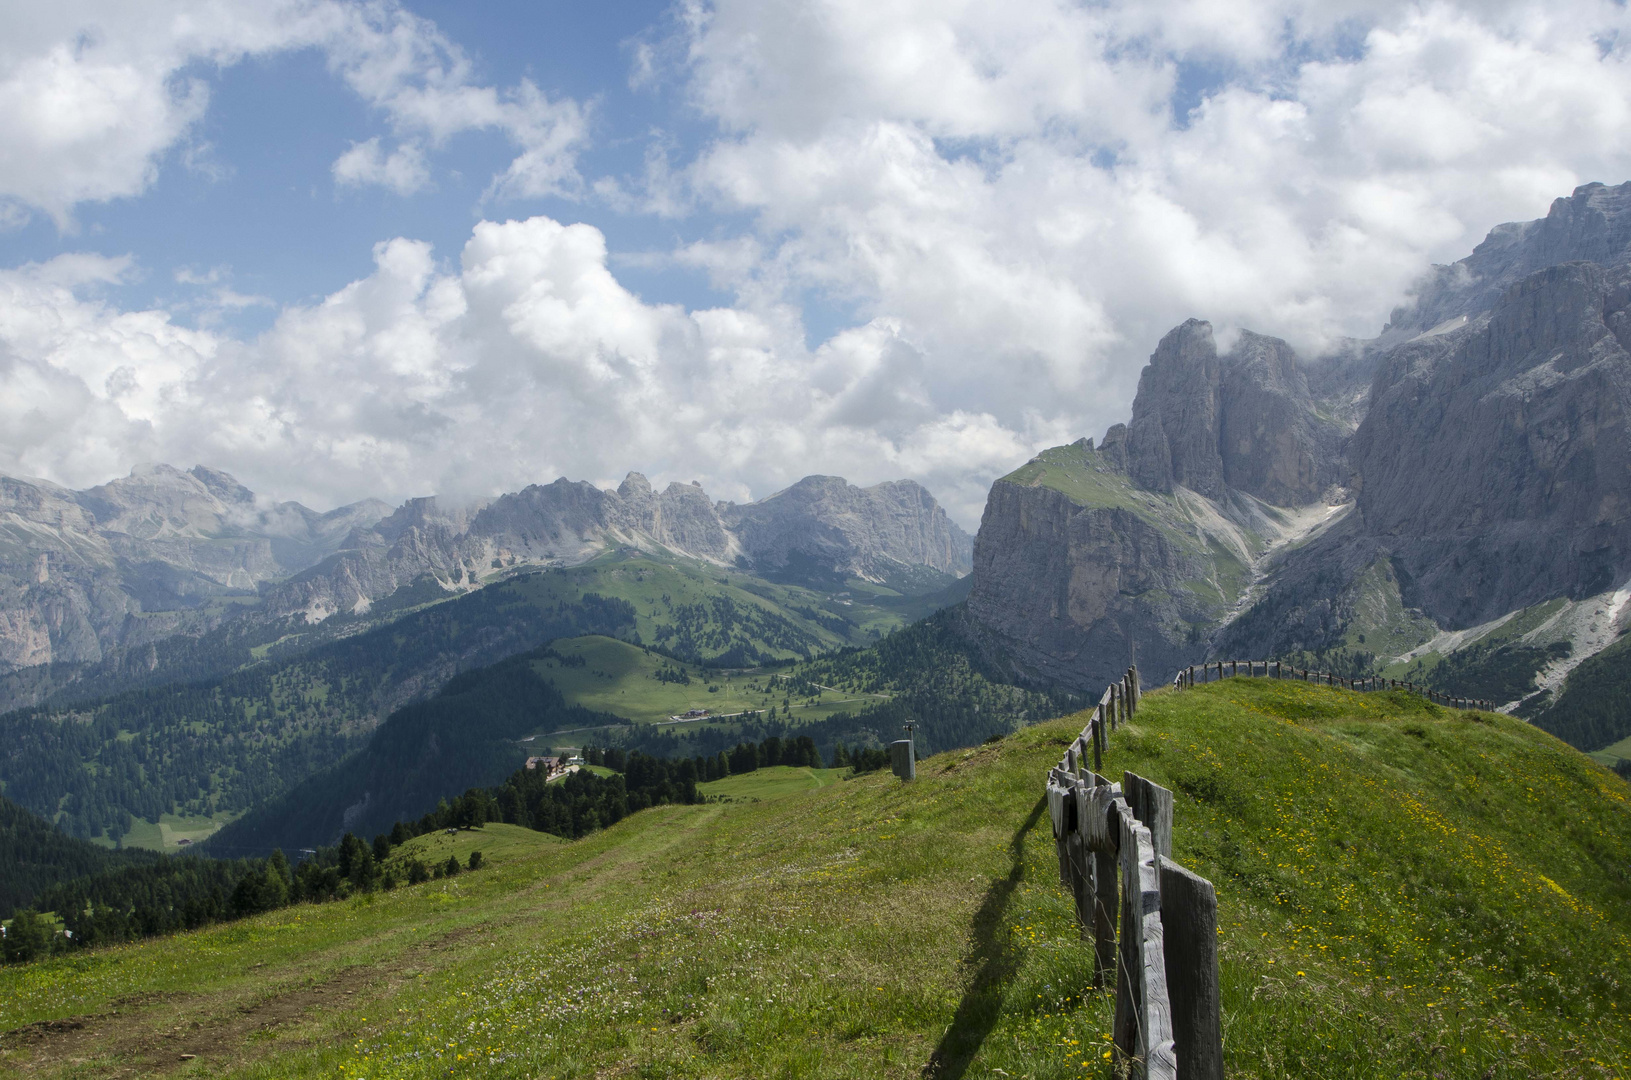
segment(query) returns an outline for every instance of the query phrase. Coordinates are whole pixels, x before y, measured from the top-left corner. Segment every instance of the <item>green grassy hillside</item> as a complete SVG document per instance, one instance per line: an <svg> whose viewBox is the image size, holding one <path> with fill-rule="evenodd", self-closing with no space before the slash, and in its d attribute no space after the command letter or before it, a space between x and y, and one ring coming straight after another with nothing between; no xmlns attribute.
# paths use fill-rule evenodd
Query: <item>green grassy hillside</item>
<svg viewBox="0 0 1631 1080"><path fill-rule="evenodd" d="M772 766L698 785L698 790L707 797L728 801L754 801L807 793L850 778L849 769L822 769L806 767Z"/></svg>
<svg viewBox="0 0 1631 1080"><path fill-rule="evenodd" d="M852 711L888 700L888 694L858 691L823 693L817 687L815 695L796 694L792 686L799 681L780 671L755 668L718 669L683 663L617 639L597 635L553 641L547 653L533 662L534 671L551 681L569 702L591 709L612 713L638 724L670 725L671 718L696 709L707 709L714 717L704 721L688 721L685 726L736 728L732 721L754 714L775 712L792 723L806 723L845 709Z"/></svg>
<svg viewBox="0 0 1631 1080"><path fill-rule="evenodd" d="M1103 1077L1112 1001L1090 988L1091 963L1059 883L1040 779L1083 722L1079 715L925 761L911 787L879 773L761 801L655 808L577 842L515 846L464 833L457 842L492 850L490 869L348 902L287 910L199 933L0 970L0 1067L41 1077L91 1076L131 1070L242 1077L597 1076L752 1077ZM1631 988L1624 977L1631 935L1631 787L1549 736L1512 719L1451 712L1402 695L1360 695L1300 684L1235 679L1190 691L1150 693L1135 724L1112 735L1107 770L1134 769L1176 789L1175 856L1217 883L1228 1074L1232 1077L1624 1077L1631 1068Z"/></svg>

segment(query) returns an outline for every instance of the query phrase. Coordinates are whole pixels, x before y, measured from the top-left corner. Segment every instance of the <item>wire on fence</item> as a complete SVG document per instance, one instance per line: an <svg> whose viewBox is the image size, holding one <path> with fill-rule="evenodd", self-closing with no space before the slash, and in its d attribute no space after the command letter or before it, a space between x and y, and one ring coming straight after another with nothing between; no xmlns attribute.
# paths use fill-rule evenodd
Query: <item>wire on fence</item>
<svg viewBox="0 0 1631 1080"><path fill-rule="evenodd" d="M1492 711L1497 707L1492 701L1447 694L1412 682L1378 677L1351 678L1323 672L1315 672L1284 665L1279 661L1215 661L1183 668L1174 676L1173 687L1182 689L1217 681L1240 674L1243 665L1247 676L1255 676L1261 667L1263 677L1295 680L1365 692L1388 690L1404 690L1446 707ZM1227 664L1229 671L1225 674L1224 669Z"/></svg>

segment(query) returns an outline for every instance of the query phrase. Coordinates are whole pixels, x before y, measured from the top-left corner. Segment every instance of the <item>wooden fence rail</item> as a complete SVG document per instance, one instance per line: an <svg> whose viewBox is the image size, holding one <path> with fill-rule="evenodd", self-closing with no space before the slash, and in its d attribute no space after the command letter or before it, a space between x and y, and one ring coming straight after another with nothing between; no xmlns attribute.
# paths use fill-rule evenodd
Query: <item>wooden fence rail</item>
<svg viewBox="0 0 1631 1080"><path fill-rule="evenodd" d="M1346 678L1328 673L1308 671L1285 665L1278 661L1259 660L1255 661L1219 661L1190 666L1179 671L1173 681L1174 687L1181 689L1239 675L1256 676L1261 668L1262 677L1302 681L1365 692L1395 689L1401 689L1422 696L1435 703L1452 708L1494 710L1495 702L1445 694L1411 682L1377 677Z"/></svg>
<svg viewBox="0 0 1631 1080"><path fill-rule="evenodd" d="M1048 775L1047 796L1059 860L1061 883L1070 889L1084 937L1094 941L1095 985L1116 984L1113 1050L1129 1073L1152 1080L1219 1080L1223 1077L1221 1016L1216 939L1216 895L1210 883L1172 861L1173 792L1128 771L1118 785L1099 775L1108 735L1135 715L1141 694L1136 667L1105 691L1087 726Z"/></svg>
<svg viewBox="0 0 1631 1080"><path fill-rule="evenodd" d="M1172 860L1173 792L1129 771L1115 784L1100 774L1109 734L1133 718L1142 696L1135 666L1105 690L1088 723L1047 777L1047 796L1059 862L1060 883L1070 889L1083 936L1094 942L1095 986L1115 982L1114 1052L1122 1069L1145 1080L1220 1080L1223 1076L1221 1009L1217 953L1217 905L1213 885ZM1354 679L1290 667L1278 661L1220 661L1183 668L1172 680L1178 690L1243 674L1316 683L1360 691L1403 689L1449 707L1491 709L1494 703L1445 694L1408 682L1372 677Z"/></svg>

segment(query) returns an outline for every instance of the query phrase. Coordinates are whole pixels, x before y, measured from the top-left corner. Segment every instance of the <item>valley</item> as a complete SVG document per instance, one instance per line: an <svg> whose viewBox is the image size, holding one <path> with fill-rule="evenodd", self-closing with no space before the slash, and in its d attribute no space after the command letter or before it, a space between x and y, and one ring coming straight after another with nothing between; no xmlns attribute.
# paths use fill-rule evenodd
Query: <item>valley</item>
<svg viewBox="0 0 1631 1080"><path fill-rule="evenodd" d="M843 581L842 597L766 580L703 562L615 549L583 565L511 576L478 590L404 607L396 621L301 651L299 634L223 677L169 687L129 691L100 700L41 705L0 715L0 782L8 796L83 837L147 846L203 837L365 745L378 725L404 704L436 693L453 676L561 638L593 633L652 647L703 679L702 666L784 663L870 642L905 624L912 605L923 601L862 579ZM783 696L754 698L755 708L779 707ZM609 704L596 696L588 707L599 709Z"/></svg>
<svg viewBox="0 0 1631 1080"><path fill-rule="evenodd" d="M888 700L887 693L827 693L820 687L806 687L802 680L768 668L708 668L680 663L612 637L557 638L532 666L539 675L551 682L569 703L619 716L635 724L666 726L681 724L712 728L753 717L795 725L826 718L839 709L855 709ZM815 689L815 696L793 696L795 682L800 690ZM689 711L706 712L707 717L683 718ZM549 732L534 732L540 739Z"/></svg>

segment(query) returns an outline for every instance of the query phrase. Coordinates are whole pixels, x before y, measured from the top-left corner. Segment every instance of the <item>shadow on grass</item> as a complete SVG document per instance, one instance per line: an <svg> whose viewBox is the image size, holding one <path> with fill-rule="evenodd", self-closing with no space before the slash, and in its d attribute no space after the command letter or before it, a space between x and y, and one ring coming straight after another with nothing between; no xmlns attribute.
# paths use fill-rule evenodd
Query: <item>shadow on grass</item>
<svg viewBox="0 0 1631 1080"><path fill-rule="evenodd" d="M1003 985L1016 971L1018 959L1001 932L1011 895L1024 876L1024 842L1026 834L1035 826L1046 808L1046 796L1041 797L1009 843L1013 863L1007 876L991 884L973 922L975 944L964 961L964 967L975 971L953 1019L924 1067L922 1076L934 1080L959 1080L999 1018Z"/></svg>

